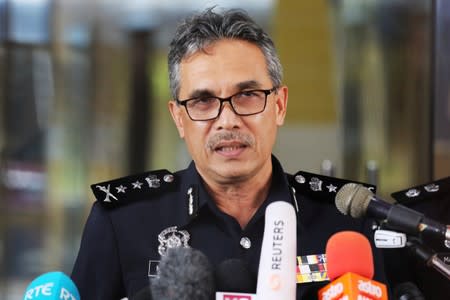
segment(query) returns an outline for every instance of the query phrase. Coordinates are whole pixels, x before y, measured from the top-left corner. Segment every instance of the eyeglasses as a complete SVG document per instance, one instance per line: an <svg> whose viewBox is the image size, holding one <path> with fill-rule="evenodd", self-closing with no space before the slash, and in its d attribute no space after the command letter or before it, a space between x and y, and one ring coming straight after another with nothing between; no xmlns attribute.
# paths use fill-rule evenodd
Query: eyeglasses
<svg viewBox="0 0 450 300"><path fill-rule="evenodd" d="M224 102L229 102L235 114L242 116L247 116L257 114L263 112L266 106L267 98L268 95L277 90L277 87L272 87L274 88L265 90L263 89L247 90L239 92L227 98L223 98L212 96L197 97L184 100L176 100L177 104L184 106L191 120L196 121L203 121L212 120L216 118L220 115L222 108Z"/></svg>

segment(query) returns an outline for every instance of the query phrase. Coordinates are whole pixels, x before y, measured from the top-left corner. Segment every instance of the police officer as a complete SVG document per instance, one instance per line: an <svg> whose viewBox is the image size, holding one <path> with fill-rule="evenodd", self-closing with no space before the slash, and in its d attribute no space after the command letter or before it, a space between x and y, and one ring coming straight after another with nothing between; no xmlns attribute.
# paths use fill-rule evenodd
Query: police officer
<svg viewBox="0 0 450 300"><path fill-rule="evenodd" d="M288 98L288 88L282 84L281 66L272 40L245 12L234 10L217 13L210 9L185 20L178 28L170 45L168 57L170 84L173 100L169 102L169 109L180 136L185 142L193 160L187 169L172 173L166 170L158 170L91 185L97 200L93 206L85 227L78 256L72 274L82 299L117 299L134 294L147 285L151 277L156 275L158 261L173 247L192 247L204 252L214 266L229 258L238 258L247 262L251 271L256 277L264 227L264 212L269 203L281 200L292 204L297 212L298 300L304 293L315 296L318 287L327 283L324 254L326 241L333 233L344 230L360 231L371 237L370 222L354 219L340 214L334 206L334 197L338 189L348 181L302 172L292 175L285 173L280 163L272 153L278 129L284 122ZM381 258L375 250L376 279L385 281Z"/></svg>
<svg viewBox="0 0 450 300"><path fill-rule="evenodd" d="M450 270L450 242L445 242L441 239L430 236L423 235L418 238L411 236L407 238L413 243L411 247L396 249L385 249L387 275L393 287L399 286L405 282L414 283L423 293L424 299L431 300L435 300L446 299L450 297L450 280L436 270L432 266L428 266L426 262L413 251L414 247L419 247L430 254L436 253L438 259ZM426 217L444 224L450 224L450 177L447 177L392 193L392 197L399 203L421 213Z"/></svg>

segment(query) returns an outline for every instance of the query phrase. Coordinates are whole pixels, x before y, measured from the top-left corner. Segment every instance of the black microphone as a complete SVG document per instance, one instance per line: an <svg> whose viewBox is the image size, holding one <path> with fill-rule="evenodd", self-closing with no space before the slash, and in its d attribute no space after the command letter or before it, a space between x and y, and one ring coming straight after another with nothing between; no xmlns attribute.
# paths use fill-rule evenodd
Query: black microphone
<svg viewBox="0 0 450 300"><path fill-rule="evenodd" d="M423 234L437 237L444 240L450 240L450 226L442 224L426 217L421 213L399 204L391 204L379 198L375 195L367 188L359 184L349 183L343 186L338 192L335 198L335 203L337 208L342 214L351 216L357 218L368 216L373 217L384 222L386 226L394 230L398 230L411 235L418 235Z"/></svg>
<svg viewBox="0 0 450 300"><path fill-rule="evenodd" d="M203 300L210 300L214 298L215 292L214 271L207 257L201 251L191 248L183 248L179 247L168 249L167 254L160 260L158 277L152 280L151 285L151 293L154 299L161 300L190 300L194 299Z"/></svg>
<svg viewBox="0 0 450 300"><path fill-rule="evenodd" d="M440 259L437 253L433 250L422 244L419 240L415 239L411 239L407 241L406 245L410 251L416 256L420 258L424 262L425 262L428 267L432 267L443 275L450 280L450 266Z"/></svg>
<svg viewBox="0 0 450 300"><path fill-rule="evenodd" d="M151 291L150 285L147 286L131 297L130 296L130 300L153 300L153 299Z"/></svg>
<svg viewBox="0 0 450 300"><path fill-rule="evenodd" d="M394 288L393 294L394 293L395 300L425 300L425 298L422 293L419 289L414 283L410 282L404 282L399 284Z"/></svg>
<svg viewBox="0 0 450 300"><path fill-rule="evenodd" d="M250 293L256 293L256 276L250 270L247 263L241 259L236 258L232 258L222 262L216 267L215 274L216 290L219 291L229 292Z"/></svg>

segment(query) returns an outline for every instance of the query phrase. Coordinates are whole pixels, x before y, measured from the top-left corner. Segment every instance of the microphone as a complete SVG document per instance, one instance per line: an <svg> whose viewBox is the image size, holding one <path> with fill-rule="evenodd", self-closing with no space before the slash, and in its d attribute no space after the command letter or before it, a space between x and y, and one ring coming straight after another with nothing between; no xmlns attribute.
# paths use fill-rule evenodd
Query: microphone
<svg viewBox="0 0 450 300"><path fill-rule="evenodd" d="M217 266L215 273L216 291L216 300L233 300L242 299L249 300L256 299L255 291L256 289L256 278L250 271L246 262L240 259L233 258L224 261Z"/></svg>
<svg viewBox="0 0 450 300"><path fill-rule="evenodd" d="M387 290L384 284L372 280L374 269L372 250L368 239L360 233L352 231L342 231L331 236L327 243L326 247L327 269L329 278L333 281L318 291L319 300L333 300L342 299L353 300L368 299L387 300Z"/></svg>
<svg viewBox="0 0 450 300"><path fill-rule="evenodd" d="M217 267L215 272L215 276L216 290L219 291L235 292L248 293L254 293L256 289L256 280L255 276L251 273L246 262L241 259L234 258L223 261Z"/></svg>
<svg viewBox="0 0 450 300"><path fill-rule="evenodd" d="M395 299L400 300L425 300L425 298L422 293L416 285L411 282L403 282L395 287L393 292Z"/></svg>
<svg viewBox="0 0 450 300"><path fill-rule="evenodd" d="M167 254L162 257L159 266L159 276L152 280L151 285L151 293L154 299L163 300L192 300L190 299L207 300L214 299L215 286L213 269L207 257L201 251L191 248L185 248L180 247L168 249Z"/></svg>
<svg viewBox="0 0 450 300"><path fill-rule="evenodd" d="M130 300L153 300L153 299L151 291L150 285L142 289L130 298Z"/></svg>
<svg viewBox="0 0 450 300"><path fill-rule="evenodd" d="M257 299L262 300L275 299L292 300L296 300L296 249L297 243L296 226L297 228L295 210L290 203L282 201L276 201L267 206L265 214L265 225L261 251L258 274L257 287Z"/></svg>
<svg viewBox="0 0 450 300"><path fill-rule="evenodd" d="M413 254L421 259L428 267L432 267L443 275L450 280L450 266L439 258L438 254L429 248L425 246L419 241L414 239L410 239L406 244L408 248Z"/></svg>
<svg viewBox="0 0 450 300"><path fill-rule="evenodd" d="M338 192L335 198L335 203L337 208L342 214L351 216L355 218L365 217L366 215L382 221L390 228L394 230L398 230L411 235L419 235L422 233L442 239L450 241L450 226L445 225L425 217L423 214L399 204L391 204L379 198L368 189L361 185L353 183L347 183Z"/></svg>
<svg viewBox="0 0 450 300"><path fill-rule="evenodd" d="M61 272L56 271L54 272L50 272L40 275L29 284L25 292L23 300L54 300L58 299L71 300L80 300L80 296L77 288L72 280L68 276Z"/></svg>

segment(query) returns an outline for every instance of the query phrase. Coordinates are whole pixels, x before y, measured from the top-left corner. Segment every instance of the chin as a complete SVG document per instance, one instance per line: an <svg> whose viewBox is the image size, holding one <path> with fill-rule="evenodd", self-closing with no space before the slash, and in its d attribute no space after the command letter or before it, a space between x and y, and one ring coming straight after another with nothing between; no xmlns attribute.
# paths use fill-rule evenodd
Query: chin
<svg viewBox="0 0 450 300"><path fill-rule="evenodd" d="M226 165L220 168L214 168L212 171L220 177L221 177L226 181L239 181L248 178L251 172L250 170L246 168L242 165L238 166L236 164L230 163L226 163Z"/></svg>

